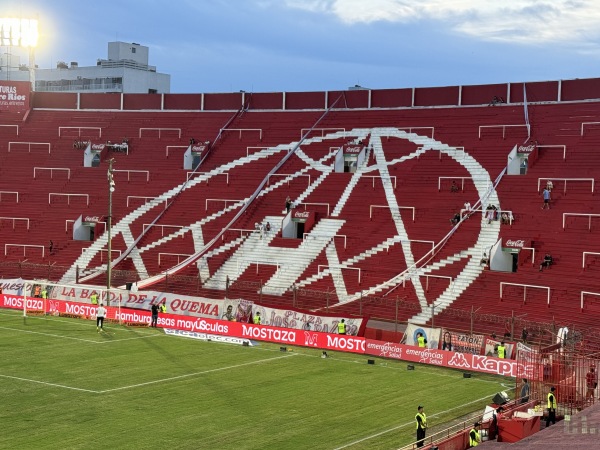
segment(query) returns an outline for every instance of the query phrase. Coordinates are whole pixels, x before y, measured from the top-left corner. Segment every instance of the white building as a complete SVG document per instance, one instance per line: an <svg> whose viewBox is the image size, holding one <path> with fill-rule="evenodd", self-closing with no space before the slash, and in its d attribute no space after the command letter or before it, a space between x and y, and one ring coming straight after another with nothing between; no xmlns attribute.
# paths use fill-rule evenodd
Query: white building
<svg viewBox="0 0 600 450"><path fill-rule="evenodd" d="M42 92L90 92L147 93L170 93L170 75L156 72L156 67L148 65L149 59L149 48L136 43L114 42L108 42L108 59L98 59L96 66L80 67L77 62L72 62L68 65L62 61L58 63L55 69L42 69L36 68L34 90ZM7 53L0 55L0 80L23 81L30 80L28 67L21 64L18 56Z"/></svg>

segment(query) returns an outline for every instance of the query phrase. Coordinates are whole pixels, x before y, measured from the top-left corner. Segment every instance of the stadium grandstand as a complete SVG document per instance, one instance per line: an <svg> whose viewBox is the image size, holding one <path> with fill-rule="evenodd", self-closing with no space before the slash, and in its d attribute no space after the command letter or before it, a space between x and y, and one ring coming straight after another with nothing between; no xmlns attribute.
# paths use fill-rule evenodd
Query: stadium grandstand
<svg viewBox="0 0 600 450"><path fill-rule="evenodd" d="M569 80L449 87L305 92L169 94L65 93L33 92L27 82L0 82L1 92L13 92L17 101L0 109L0 276L5 293L92 305L88 293L96 289L110 306L150 313L151 298L164 300L168 314L212 318L216 334L229 306L247 323L260 311L262 328L337 333L341 318L364 349L371 342L386 342L404 352L416 345L416 332L427 332L431 356L438 353L446 366L475 370L475 364L455 355L482 355L498 362L498 346L508 347L508 358L516 367L486 371L514 377L516 394L504 402L515 417L541 421L531 408L545 403L548 386L557 386L560 418L596 413L586 393L586 373L598 363L600 296L600 209L595 183L600 165L600 79ZM524 376L531 379L531 402L521 403L518 393ZM429 448L445 446L429 437ZM391 357L391 348L373 354Z"/></svg>

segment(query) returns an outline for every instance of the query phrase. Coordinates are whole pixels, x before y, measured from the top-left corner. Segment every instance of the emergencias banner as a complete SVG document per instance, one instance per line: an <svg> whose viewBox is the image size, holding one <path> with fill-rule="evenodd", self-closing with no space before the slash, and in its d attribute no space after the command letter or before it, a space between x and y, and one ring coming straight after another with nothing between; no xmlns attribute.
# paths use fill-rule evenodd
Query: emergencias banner
<svg viewBox="0 0 600 450"><path fill-rule="evenodd" d="M214 334L283 344L370 355L463 370L487 373L513 377L532 378L533 364L526 363L522 364L517 361L486 356L461 353L372 340L361 337L283 328L232 321L167 314L159 314L158 323L160 327L199 333ZM89 319L95 319L96 307L89 304L36 298L27 298L26 308L32 313L50 314ZM152 314L148 311L124 308L108 307L108 319L118 320L131 324L150 324ZM0 298L0 307L18 309L23 309L24 297L11 294L2 294Z"/></svg>

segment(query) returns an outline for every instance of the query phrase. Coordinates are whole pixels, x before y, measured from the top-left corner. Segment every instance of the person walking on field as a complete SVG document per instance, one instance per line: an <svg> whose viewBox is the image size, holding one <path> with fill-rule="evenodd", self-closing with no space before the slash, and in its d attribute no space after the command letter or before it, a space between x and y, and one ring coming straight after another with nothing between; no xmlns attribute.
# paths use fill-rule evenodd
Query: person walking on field
<svg viewBox="0 0 600 450"><path fill-rule="evenodd" d="M97 326L97 332L104 331L103 325L107 312L106 308L104 307L102 303L100 303L99 307L98 307L96 312Z"/></svg>
<svg viewBox="0 0 600 450"><path fill-rule="evenodd" d="M151 307L151 322L150 327L157 327L157 323L159 311L159 305L155 304L152 304Z"/></svg>
<svg viewBox="0 0 600 450"><path fill-rule="evenodd" d="M415 417L416 423L416 430L417 442L416 444L417 448L423 447L426 434L427 424L426 416L424 412L424 407L420 405L418 407L418 411Z"/></svg>

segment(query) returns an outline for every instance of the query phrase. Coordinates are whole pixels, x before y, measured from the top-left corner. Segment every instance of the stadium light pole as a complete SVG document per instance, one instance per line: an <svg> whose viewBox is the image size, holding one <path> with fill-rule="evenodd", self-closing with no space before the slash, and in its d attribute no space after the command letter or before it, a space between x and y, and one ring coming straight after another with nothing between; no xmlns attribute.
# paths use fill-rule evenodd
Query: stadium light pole
<svg viewBox="0 0 600 450"><path fill-rule="evenodd" d="M107 230L108 236L107 247L108 251L107 264L107 282L106 280L107 292L106 304L108 307L110 300L110 292L112 280L112 270L111 266L112 262L112 238L111 234L112 222L112 195L115 190L115 184L113 176L113 168L114 158L109 159L109 167L107 172L108 188L108 207Z"/></svg>

